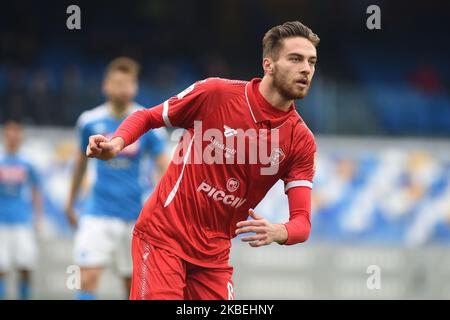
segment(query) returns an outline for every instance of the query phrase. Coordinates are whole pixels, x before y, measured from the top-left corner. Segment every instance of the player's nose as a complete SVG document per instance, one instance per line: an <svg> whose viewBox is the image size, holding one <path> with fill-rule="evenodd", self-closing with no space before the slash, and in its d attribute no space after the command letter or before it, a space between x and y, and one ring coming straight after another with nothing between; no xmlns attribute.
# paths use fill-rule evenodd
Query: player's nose
<svg viewBox="0 0 450 320"><path fill-rule="evenodd" d="M303 63L302 62L300 69L300 73L303 75L309 75L312 71L311 66L307 61Z"/></svg>

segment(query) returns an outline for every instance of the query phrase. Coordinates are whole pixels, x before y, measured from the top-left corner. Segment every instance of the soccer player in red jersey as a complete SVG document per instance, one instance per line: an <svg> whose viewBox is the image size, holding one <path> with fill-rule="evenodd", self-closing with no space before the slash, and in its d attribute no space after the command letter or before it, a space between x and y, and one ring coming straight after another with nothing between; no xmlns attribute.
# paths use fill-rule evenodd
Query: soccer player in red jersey
<svg viewBox="0 0 450 320"><path fill-rule="evenodd" d="M130 299L234 299L232 276L233 269L228 262L232 238L238 234L251 233L241 239L255 248L273 243L291 245L306 241L310 232L311 189L315 168L316 145L313 135L294 108L294 100L306 97L314 73L317 56L316 49L319 39L308 27L296 21L276 26L266 33L263 40L263 79L256 78L248 82L215 78L211 78L197 82L176 96L155 107L137 111L124 120L112 139L99 135L91 136L87 148L87 156L105 160L113 158L121 150L135 141L148 130L164 126L176 126L187 130L180 140L170 166L142 210L134 230L133 245L133 275ZM253 209L279 179L284 180L290 214L289 223L274 224L255 213Z"/></svg>

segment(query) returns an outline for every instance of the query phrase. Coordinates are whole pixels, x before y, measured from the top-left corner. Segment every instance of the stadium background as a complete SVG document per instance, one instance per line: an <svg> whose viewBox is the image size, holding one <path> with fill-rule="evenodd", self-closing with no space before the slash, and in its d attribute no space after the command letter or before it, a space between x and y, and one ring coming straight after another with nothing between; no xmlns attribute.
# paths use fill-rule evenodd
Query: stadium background
<svg viewBox="0 0 450 320"><path fill-rule="evenodd" d="M0 19L0 122L19 115L26 123L26 137L23 149L35 163L42 177L45 196L45 226L38 238L40 251L39 265L34 275L33 297L37 299L72 299L75 293L66 287L67 267L73 263L71 256L73 233L64 217L62 210L69 188L69 180L76 142L74 127L78 114L103 102L100 87L104 67L114 56L125 55L136 58L143 65L138 102L146 106L152 106L179 92L196 80L211 76L246 79L261 75L261 38L268 28L288 20L301 20L320 35L319 63L309 96L297 104L298 110L317 137L318 166L314 189L311 238L307 243L291 247L272 246L254 249L234 240L232 258L237 297L243 299L364 298L450 298L450 292L450 107L450 46L448 42L450 7L447 1L430 0L425 3L400 1L299 1L251 0L187 1L140 0L127 2L89 1L18 1L2 3ZM279 183L255 210L276 223L288 218L287 200ZM119 282L109 269L101 281L100 298L121 299L122 294ZM382 30L368 30L366 8L373 3L381 7ZM66 9L72 3L81 7L81 30L68 30ZM368 269L373 264L381 269L381 290L371 290L367 287ZM175 141L172 137L166 151L170 153ZM14 297L14 286L10 286L9 297Z"/></svg>

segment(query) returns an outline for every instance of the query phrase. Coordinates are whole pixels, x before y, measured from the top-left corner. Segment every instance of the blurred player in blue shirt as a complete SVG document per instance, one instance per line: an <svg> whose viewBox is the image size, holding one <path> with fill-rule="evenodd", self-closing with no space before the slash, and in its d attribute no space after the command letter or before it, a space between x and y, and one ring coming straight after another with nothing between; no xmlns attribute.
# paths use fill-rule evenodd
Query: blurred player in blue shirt
<svg viewBox="0 0 450 320"><path fill-rule="evenodd" d="M88 197L80 213L80 219L74 211L74 206L87 165L86 149L90 135L101 134L111 137L120 124L128 115L142 107L133 102L138 89L138 81L139 65L134 60L122 57L112 61L106 69L103 85L103 91L107 99L105 103L91 110L82 113L77 122L77 128L79 135L79 150L76 158L70 194L66 208L66 214L72 225L78 227L75 237L74 250L74 262L81 267L81 289L77 295L77 299L94 299L102 271L108 265L114 262L116 268L124 281L128 293L130 288L132 268L131 251L132 228L142 208L144 187L142 181L142 169L147 155L152 156L161 176L167 167L168 161L165 151L164 139L160 134L150 131L134 144L123 150L118 158L105 162L95 160L94 180Z"/></svg>
<svg viewBox="0 0 450 320"><path fill-rule="evenodd" d="M22 126L19 122L10 120L4 124L4 150L0 154L0 299L6 299L5 274L13 268L19 270L19 298L24 300L30 297L30 280L31 272L35 267L37 251L34 228L39 229L42 213L42 202L40 193L37 173L28 160L19 154L19 150L23 137Z"/></svg>

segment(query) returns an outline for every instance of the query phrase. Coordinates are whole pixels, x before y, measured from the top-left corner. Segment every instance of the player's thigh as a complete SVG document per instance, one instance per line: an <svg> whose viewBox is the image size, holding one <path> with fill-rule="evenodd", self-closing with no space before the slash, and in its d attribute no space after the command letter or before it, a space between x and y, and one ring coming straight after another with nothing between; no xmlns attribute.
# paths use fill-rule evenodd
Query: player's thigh
<svg viewBox="0 0 450 320"><path fill-rule="evenodd" d="M132 243L133 271L132 278L132 283L130 295L130 299L135 300L180 300L184 298L185 278L186 271L184 261L175 255L163 249L153 246L144 240L134 236Z"/></svg>
<svg viewBox="0 0 450 320"><path fill-rule="evenodd" d="M120 276L124 278L130 278L132 274L133 265L132 260L132 252L131 254L132 246L132 240L133 234L134 222L122 221L117 237L117 241L115 253L114 257L115 259L115 266Z"/></svg>
<svg viewBox="0 0 450 320"><path fill-rule="evenodd" d="M25 225L23 226L16 226L13 230L14 247L13 258L15 266L20 270L32 270L36 267L37 252L38 250L37 241L33 227Z"/></svg>
<svg viewBox="0 0 450 320"><path fill-rule="evenodd" d="M204 268L196 267L190 271L188 270L186 282L185 297L188 300L234 300L235 297L234 292L234 283L232 279L233 269L230 265L229 267L219 268Z"/></svg>
<svg viewBox="0 0 450 320"><path fill-rule="evenodd" d="M82 267L81 270L81 290L91 291L95 291L98 287L101 275L103 271L103 267Z"/></svg>
<svg viewBox="0 0 450 320"><path fill-rule="evenodd" d="M0 273L5 273L11 270L12 262L12 258L11 260L13 248L12 246L13 242L11 238L11 229L10 225L4 224L0 224Z"/></svg>
<svg viewBox="0 0 450 320"><path fill-rule="evenodd" d="M104 267L111 262L113 252L115 244L114 238L111 232L111 222L108 218L85 215L80 218L79 226L75 234L74 247L74 260L76 264L83 268L93 268Z"/></svg>

